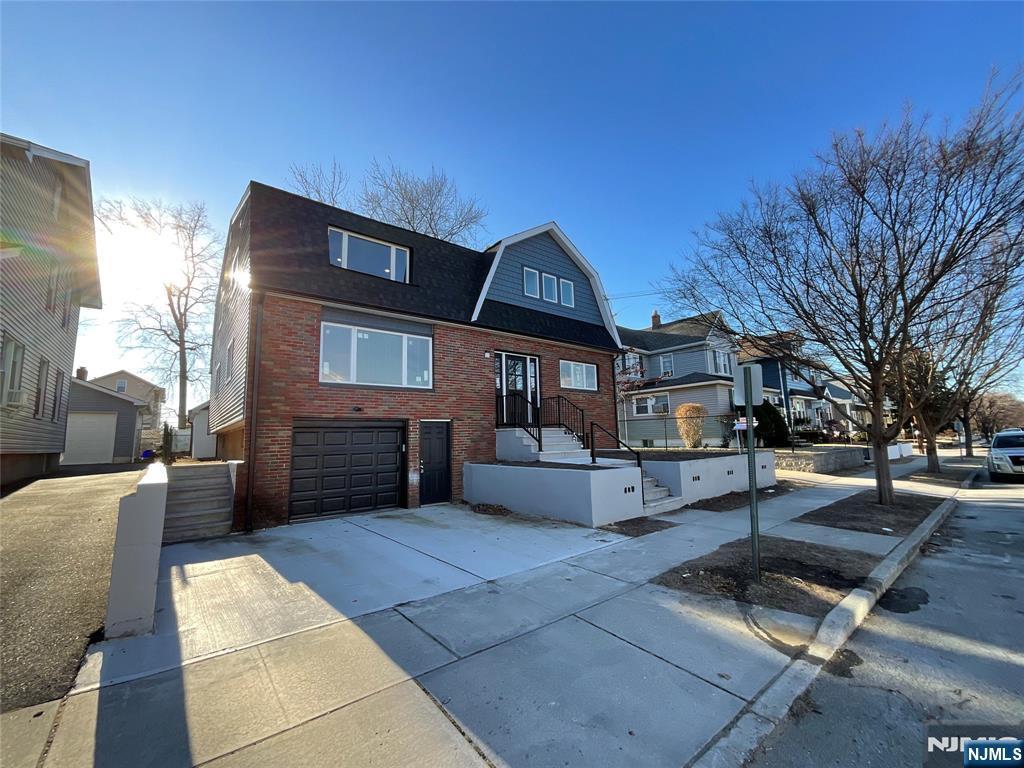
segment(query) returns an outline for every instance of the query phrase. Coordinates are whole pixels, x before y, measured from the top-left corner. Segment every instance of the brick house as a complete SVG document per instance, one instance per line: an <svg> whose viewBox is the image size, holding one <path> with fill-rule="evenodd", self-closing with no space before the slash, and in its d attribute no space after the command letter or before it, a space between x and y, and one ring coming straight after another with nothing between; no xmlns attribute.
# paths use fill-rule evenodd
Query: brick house
<svg viewBox="0 0 1024 768"><path fill-rule="evenodd" d="M614 361L621 344L598 274L554 222L503 239L481 252L386 224L252 181L231 219L214 323L209 430L217 436L218 458L244 460L236 487L235 530L267 527L302 519L462 499L462 463L512 458L583 460L591 421L615 433Z"/></svg>

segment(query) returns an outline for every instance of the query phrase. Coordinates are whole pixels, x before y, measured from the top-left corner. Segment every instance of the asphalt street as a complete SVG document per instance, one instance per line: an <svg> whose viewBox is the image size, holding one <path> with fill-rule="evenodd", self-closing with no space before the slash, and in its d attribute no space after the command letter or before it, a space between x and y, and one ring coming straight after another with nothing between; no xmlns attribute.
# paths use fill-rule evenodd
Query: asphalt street
<svg viewBox="0 0 1024 768"><path fill-rule="evenodd" d="M1024 485L990 484L983 478L965 493L957 510L926 547L922 557L912 564L882 598L878 606L792 710L790 718L748 764L757 768L900 766L922 766L925 750L923 723L930 721L968 723L1021 724L1024 719Z"/></svg>

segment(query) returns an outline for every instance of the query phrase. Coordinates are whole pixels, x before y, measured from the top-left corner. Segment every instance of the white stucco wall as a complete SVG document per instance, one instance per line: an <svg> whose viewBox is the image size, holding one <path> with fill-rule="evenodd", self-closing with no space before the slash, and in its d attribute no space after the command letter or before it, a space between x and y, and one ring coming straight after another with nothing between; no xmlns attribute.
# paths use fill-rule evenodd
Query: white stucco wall
<svg viewBox="0 0 1024 768"><path fill-rule="evenodd" d="M643 469L669 490L671 495L681 497L687 504L732 492L748 490L748 458L746 454L687 461L667 461L643 460ZM756 478L759 489L776 484L775 456L773 451L756 451Z"/></svg>
<svg viewBox="0 0 1024 768"><path fill-rule="evenodd" d="M159 561L162 543L167 490L167 473L164 464L154 463L149 468L134 493L120 498L104 634L108 639L151 632L153 628Z"/></svg>
<svg viewBox="0 0 1024 768"><path fill-rule="evenodd" d="M635 467L617 467L598 470L564 469L467 463L463 464L464 478L464 497L467 502L501 505L515 512L568 521L592 527L643 516L641 472Z"/></svg>

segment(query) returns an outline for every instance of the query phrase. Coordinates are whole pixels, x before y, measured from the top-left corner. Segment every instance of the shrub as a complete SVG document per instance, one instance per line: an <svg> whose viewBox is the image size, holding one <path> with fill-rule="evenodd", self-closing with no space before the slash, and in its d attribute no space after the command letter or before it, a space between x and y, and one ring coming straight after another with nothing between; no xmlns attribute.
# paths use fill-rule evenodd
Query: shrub
<svg viewBox="0 0 1024 768"><path fill-rule="evenodd" d="M754 407L754 416L757 422L755 433L761 440L764 447L789 447L789 431L785 420L776 407L766 402L761 405Z"/></svg>
<svg viewBox="0 0 1024 768"><path fill-rule="evenodd" d="M708 414L707 410L703 405L696 403L682 403L675 410L675 416L679 433L686 447L691 448L697 448L701 446L705 419Z"/></svg>

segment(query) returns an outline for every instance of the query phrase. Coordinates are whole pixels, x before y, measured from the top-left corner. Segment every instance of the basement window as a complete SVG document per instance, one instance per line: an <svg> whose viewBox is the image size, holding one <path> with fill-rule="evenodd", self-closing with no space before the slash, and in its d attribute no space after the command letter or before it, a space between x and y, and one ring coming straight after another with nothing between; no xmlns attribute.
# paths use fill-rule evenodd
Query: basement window
<svg viewBox="0 0 1024 768"><path fill-rule="evenodd" d="M330 263L335 266L398 282L408 283L409 278L409 252L407 248L335 228L329 228L329 247Z"/></svg>

